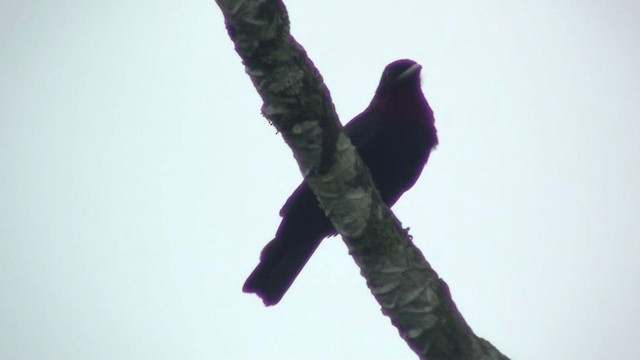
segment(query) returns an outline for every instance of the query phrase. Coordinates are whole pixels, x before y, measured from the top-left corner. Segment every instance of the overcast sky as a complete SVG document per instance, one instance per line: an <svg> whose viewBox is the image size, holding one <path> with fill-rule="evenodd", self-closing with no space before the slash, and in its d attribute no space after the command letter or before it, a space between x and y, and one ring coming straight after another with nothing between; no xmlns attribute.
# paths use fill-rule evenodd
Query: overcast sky
<svg viewBox="0 0 640 360"><path fill-rule="evenodd" d="M0 5L0 359L411 359L416 358L380 311L340 237L326 239L280 304L266 309L256 296L241 293L241 286L258 261L259 251L273 236L280 220L278 210L302 178L290 151L260 113L260 101L224 29L222 16L214 1L2 1ZM385 64L400 58L412 58L423 65L423 89L434 110L441 142L415 187L393 208L435 270L450 286L454 300L474 331L514 359L636 359L640 350L640 52L640 4L636 1L326 1L288 1L293 33L323 74L343 124L368 106Z"/></svg>

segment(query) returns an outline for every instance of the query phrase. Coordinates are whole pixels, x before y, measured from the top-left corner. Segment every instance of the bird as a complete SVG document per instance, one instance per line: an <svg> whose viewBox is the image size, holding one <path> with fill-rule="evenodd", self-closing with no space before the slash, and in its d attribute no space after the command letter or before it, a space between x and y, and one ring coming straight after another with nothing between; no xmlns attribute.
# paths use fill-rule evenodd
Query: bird
<svg viewBox="0 0 640 360"><path fill-rule="evenodd" d="M370 172L373 180L385 204L390 207L409 189L415 184L438 141L433 112L421 89L421 65L410 59L400 59L389 64L385 67L373 98L367 108L344 126L344 130ZM337 233L309 186L303 181L286 201L280 212L282 219L274 238L262 250L259 263L243 285L243 292L257 294L266 306L275 305L281 300L323 239Z"/></svg>

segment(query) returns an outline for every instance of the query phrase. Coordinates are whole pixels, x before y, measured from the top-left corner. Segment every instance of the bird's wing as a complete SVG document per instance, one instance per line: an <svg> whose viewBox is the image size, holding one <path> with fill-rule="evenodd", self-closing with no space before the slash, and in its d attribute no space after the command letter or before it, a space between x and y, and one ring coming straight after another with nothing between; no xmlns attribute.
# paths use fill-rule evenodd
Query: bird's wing
<svg viewBox="0 0 640 360"><path fill-rule="evenodd" d="M315 197L308 185L303 181L293 193L292 193L283 206L280 211L280 216L284 217L290 211L298 205L307 202L311 201L312 202Z"/></svg>
<svg viewBox="0 0 640 360"><path fill-rule="evenodd" d="M352 144L360 151L367 148L368 144L371 144L373 139L377 136L384 121L384 115L377 111L371 109L367 109L345 125L344 130L351 140ZM297 204L307 201L312 201L315 197L307 184L303 181L287 200L280 211L280 216L285 216L288 212L293 210Z"/></svg>
<svg viewBox="0 0 640 360"><path fill-rule="evenodd" d="M347 124L345 125L344 130L351 140L352 143L359 151L365 147L378 135L386 116L380 112L369 108L357 116Z"/></svg>

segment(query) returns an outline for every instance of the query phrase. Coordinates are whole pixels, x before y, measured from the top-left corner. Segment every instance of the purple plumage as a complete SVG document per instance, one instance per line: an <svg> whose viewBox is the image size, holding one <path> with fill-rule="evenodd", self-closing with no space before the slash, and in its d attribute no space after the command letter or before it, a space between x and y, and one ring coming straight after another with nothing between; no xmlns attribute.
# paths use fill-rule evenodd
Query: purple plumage
<svg viewBox="0 0 640 360"><path fill-rule="evenodd" d="M373 99L368 107L345 126L345 130L370 172L383 200L388 206L392 206L402 194L414 185L438 140L432 111L421 90L420 83L421 66L413 61L404 59L391 63L385 69ZM303 182L288 199L280 213L283 218L275 237L262 251L259 264L246 281L243 288L244 292L255 293L262 298L265 305L273 305L279 302L323 239L336 232L308 185Z"/></svg>

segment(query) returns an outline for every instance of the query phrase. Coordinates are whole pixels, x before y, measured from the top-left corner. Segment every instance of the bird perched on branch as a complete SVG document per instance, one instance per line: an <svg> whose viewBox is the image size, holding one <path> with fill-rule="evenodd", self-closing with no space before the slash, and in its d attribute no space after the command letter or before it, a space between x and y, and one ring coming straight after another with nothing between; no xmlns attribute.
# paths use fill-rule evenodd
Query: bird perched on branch
<svg viewBox="0 0 640 360"><path fill-rule="evenodd" d="M411 60L404 59L393 62L386 67L370 105L343 128L369 170L383 200L388 206L392 206L402 194L414 185L429 157L431 151L438 143L433 113L421 90L420 72L422 66ZM287 200L280 213L283 218L274 238L262 251L259 264L244 283L243 292L255 293L262 298L265 305L273 305L278 303L324 238L337 233L309 187L304 181Z"/></svg>

